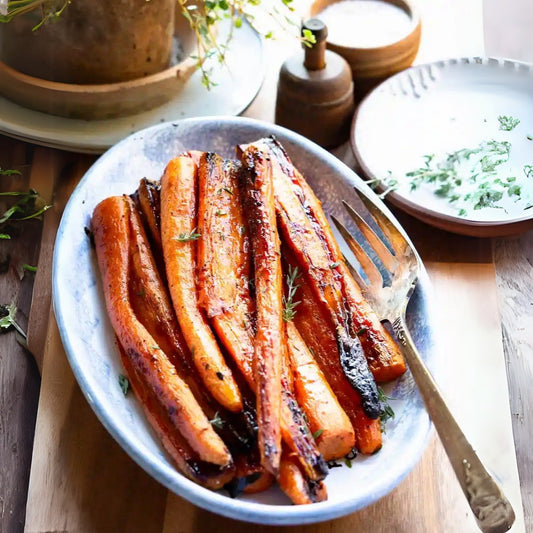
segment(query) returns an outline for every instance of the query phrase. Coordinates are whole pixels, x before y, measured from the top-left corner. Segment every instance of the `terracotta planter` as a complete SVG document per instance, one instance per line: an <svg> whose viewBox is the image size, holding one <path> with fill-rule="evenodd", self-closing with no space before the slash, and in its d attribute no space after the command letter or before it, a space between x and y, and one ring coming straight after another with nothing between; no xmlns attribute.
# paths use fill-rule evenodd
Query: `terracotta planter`
<svg viewBox="0 0 533 533"><path fill-rule="evenodd" d="M136 79L162 71L171 65L176 7L176 0L75 0L69 5L56 22L46 24L34 32L32 28L41 20L41 11L37 10L15 19L1 28L0 59L9 66L20 72L51 81L81 84L102 84Z"/></svg>

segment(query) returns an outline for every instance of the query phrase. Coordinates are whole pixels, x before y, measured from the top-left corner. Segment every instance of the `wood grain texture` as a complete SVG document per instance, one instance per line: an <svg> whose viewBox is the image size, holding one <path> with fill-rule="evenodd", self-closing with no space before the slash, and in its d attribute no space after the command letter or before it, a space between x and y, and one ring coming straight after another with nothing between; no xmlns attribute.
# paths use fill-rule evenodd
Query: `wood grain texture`
<svg viewBox="0 0 533 533"><path fill-rule="evenodd" d="M511 396L511 409L516 450L520 474L520 480L527 531L533 531L533 470L531 466L531 443L533 439L533 391L531 385L533 381L533 230L518 238L498 240L494 242L494 260L497 271L498 299L501 318L509 387L514 392Z"/></svg>
<svg viewBox="0 0 533 533"><path fill-rule="evenodd" d="M35 442L29 488L25 532L65 531L72 532L161 532L166 490L150 477L127 456L99 422L78 387L63 350L56 323L52 318L49 327L43 363L43 376L35 434Z"/></svg>
<svg viewBox="0 0 533 533"><path fill-rule="evenodd" d="M25 513L25 507L34 429L40 382L38 371L30 354L17 341L13 330L0 333L0 532L12 533L22 531ZM0 305L14 302L18 309L17 320L24 330L27 326L34 274L26 273L21 280L21 263L36 264L41 225L40 221L32 221L27 224L13 225L9 232L12 236L12 240L0 240L0 261L6 260L8 255L12 258L9 270L0 275ZM32 158L32 149L23 144L0 136L0 166L4 169L16 169L21 171L21 176L0 176L0 191L28 190L29 182L29 170ZM0 198L0 213L4 213L7 203Z"/></svg>
<svg viewBox="0 0 533 533"><path fill-rule="evenodd" d="M64 208L69 197L75 186L93 161L95 157L87 156L80 156L46 148L36 147L31 175L31 186L39 191L52 207L46 214L43 224L38 263L39 267L36 274L33 288L32 303L28 324L28 348L34 356L40 373L42 372L42 361L48 324L48 311L51 305L53 249L56 235Z"/></svg>

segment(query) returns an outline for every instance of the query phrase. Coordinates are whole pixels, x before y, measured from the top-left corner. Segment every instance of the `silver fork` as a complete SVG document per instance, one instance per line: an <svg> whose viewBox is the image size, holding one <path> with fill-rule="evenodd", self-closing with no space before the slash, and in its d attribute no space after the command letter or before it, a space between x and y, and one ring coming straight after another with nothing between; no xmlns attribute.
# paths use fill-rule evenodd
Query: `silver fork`
<svg viewBox="0 0 533 533"><path fill-rule="evenodd" d="M390 286L384 286L384 279L375 262L343 224L331 214L332 220L346 243L357 259L368 280L367 282L347 260L348 267L381 320L388 320L392 326L406 360L460 484L481 530L485 533L499 533L509 530L515 519L513 508L494 479L488 472L466 438L446 404L433 378L422 360L407 328L405 317L407 305L417 283L420 270L419 258L405 238L385 215L367 198L356 190L359 197L389 243L394 253L351 206L343 201L344 206L351 219L356 223L367 244L379 259L390 277Z"/></svg>

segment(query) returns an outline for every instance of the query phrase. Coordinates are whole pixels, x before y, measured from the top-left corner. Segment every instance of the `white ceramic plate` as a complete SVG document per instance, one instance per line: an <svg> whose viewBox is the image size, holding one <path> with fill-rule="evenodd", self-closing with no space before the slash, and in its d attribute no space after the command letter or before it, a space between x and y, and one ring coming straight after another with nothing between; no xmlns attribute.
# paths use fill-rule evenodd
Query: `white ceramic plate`
<svg viewBox="0 0 533 533"><path fill-rule="evenodd" d="M79 152L100 154L124 138L136 131L159 123L196 116L237 115L243 112L253 100L261 87L264 78L265 68L261 37L245 22L241 28L235 30L234 35L226 55L226 65L220 65L214 60L212 79L218 84L208 92L202 85L200 72L194 73L183 90L178 93L173 100L157 108L131 116L111 119L90 121L56 116L25 108L0 96L0 132L19 139L51 147ZM222 43L229 27L225 20L220 27L220 38Z"/></svg>
<svg viewBox="0 0 533 533"><path fill-rule="evenodd" d="M533 225L533 208L524 210L525 202L517 202L505 195L502 204L504 208L468 209L467 216L459 216L459 209L446 200L435 195L430 185L411 191L405 174L424 165L425 154L435 154L439 157L462 148L473 148L488 140L507 141L511 143L509 163L502 165L497 172L499 177L517 176L522 182L522 193L533 205L533 177L526 178L523 165L533 165L533 67L522 63L496 59L462 58L414 67L393 76L376 88L361 104L354 119L352 130L352 144L357 160L366 176L373 179L387 177L389 172L399 181L399 189L389 194L390 201L415 216L429 223L448 230L476 236L491 236L515 233ZM521 122L511 131L501 131L498 118L501 114L518 118Z"/></svg>
<svg viewBox="0 0 533 533"><path fill-rule="evenodd" d="M84 232L96 204L107 196L134 192L140 178L158 179L170 158L187 149L212 150L231 158L235 146L271 134L276 135L323 202L325 210L349 224L340 200L350 200L355 206L361 205L352 187L360 189L393 218L389 211L350 169L330 154L301 136L277 126L245 118L208 118L187 120L149 128L124 140L101 157L88 172L72 195L63 215L55 246L53 273L53 302L60 333L73 371L89 403L102 422L127 453L151 475L170 489L199 506L229 517L265 524L301 524L331 519L357 510L376 501L395 487L418 461L427 443L431 425L410 374L406 374L390 388L396 417L388 423L382 450L373 456L356 458L352 467L333 468L326 481L329 497L328 501L306 506L292 506L279 489L273 488L266 492L232 499L224 492L212 492L199 486L180 475L154 435L133 395L123 396L117 381L121 368L112 330L107 317L94 253ZM428 298L427 278L424 271L408 311L408 322L418 348L430 364L435 362Z"/></svg>

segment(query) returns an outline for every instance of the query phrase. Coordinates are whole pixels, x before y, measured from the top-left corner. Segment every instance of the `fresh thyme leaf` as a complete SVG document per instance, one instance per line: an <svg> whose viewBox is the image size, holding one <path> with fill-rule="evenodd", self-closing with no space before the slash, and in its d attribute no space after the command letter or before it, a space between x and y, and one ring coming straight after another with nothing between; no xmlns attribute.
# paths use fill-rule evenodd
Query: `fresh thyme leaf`
<svg viewBox="0 0 533 533"><path fill-rule="evenodd" d="M529 135L527 135L526 138L531 141L533 141L533 136Z"/></svg>
<svg viewBox="0 0 533 533"><path fill-rule="evenodd" d="M390 400L394 400L386 395L381 387L378 387L378 399L380 406L380 415L379 417L381 422L382 428L388 420L395 418L395 414L389 403Z"/></svg>
<svg viewBox="0 0 533 533"><path fill-rule="evenodd" d="M219 209L215 212L216 217L217 216L226 216L227 214L227 213Z"/></svg>
<svg viewBox="0 0 533 533"><path fill-rule="evenodd" d="M220 416L218 411L217 411L214 416L212 420L210 420L211 425L216 428L219 429L223 429L224 425L224 421Z"/></svg>
<svg viewBox="0 0 533 533"><path fill-rule="evenodd" d="M363 327L359 329L356 334L358 335L356 336L359 336L365 334L367 332L367 328Z"/></svg>
<svg viewBox="0 0 533 533"><path fill-rule="evenodd" d="M233 192L231 191L232 190L226 187L223 187L221 190L233 196Z"/></svg>
<svg viewBox="0 0 533 533"><path fill-rule="evenodd" d="M130 383L128 379L125 375L119 373L118 378L118 383L121 389L124 396L126 396L128 393L130 389Z"/></svg>
<svg viewBox="0 0 533 533"><path fill-rule="evenodd" d="M25 339L27 338L26 334L22 328L18 324L15 317L17 310L14 302L9 305L0 305L0 328L7 330L12 327Z"/></svg>
<svg viewBox="0 0 533 533"><path fill-rule="evenodd" d="M197 232L196 228L195 227L192 231L180 234L172 239L181 242L187 242L196 240L200 238L202 234Z"/></svg>
<svg viewBox="0 0 533 533"><path fill-rule="evenodd" d="M524 165L523 170L524 174L529 178L533 177L533 165Z"/></svg>
<svg viewBox="0 0 533 533"><path fill-rule="evenodd" d="M323 428L319 429L313 433L313 439L318 439L323 432Z"/></svg>
<svg viewBox="0 0 533 533"><path fill-rule="evenodd" d="M6 240L10 240L11 238L12 237L8 234L4 233L0 233L0 239Z"/></svg>
<svg viewBox="0 0 533 533"><path fill-rule="evenodd" d="M294 302L294 297L298 288L300 285L297 281L301 275L297 267L292 268L290 265L286 276L287 294L283 296L283 309L282 316L284 321L287 322L292 321L296 313L296 308L301 302Z"/></svg>
<svg viewBox="0 0 533 533"><path fill-rule="evenodd" d="M510 131L514 129L520 122L520 120L511 116L507 116L501 115L497 117L500 124L499 129L505 131Z"/></svg>
<svg viewBox="0 0 533 533"><path fill-rule="evenodd" d="M337 268L340 264L340 262L334 262L329 265L331 269L333 269Z"/></svg>
<svg viewBox="0 0 533 533"><path fill-rule="evenodd" d="M352 460L347 456L345 456L344 459L345 464L348 468L352 468Z"/></svg>
<svg viewBox="0 0 533 533"><path fill-rule="evenodd" d="M46 204L44 200L35 190L31 189L26 192L8 192L0 193L0 196L14 196L19 197L18 201L6 210L0 217L0 224L3 224L9 220L11 222L29 220L29 219L38 218L47 210L52 206Z"/></svg>
<svg viewBox="0 0 533 533"><path fill-rule="evenodd" d="M23 265L22 263L22 269L25 271L34 273L37 272L37 266L35 266L29 265L24 263Z"/></svg>
<svg viewBox="0 0 533 533"><path fill-rule="evenodd" d="M21 172L17 170L11 169L2 169L0 166L0 175L8 176L15 175L21 175Z"/></svg>

